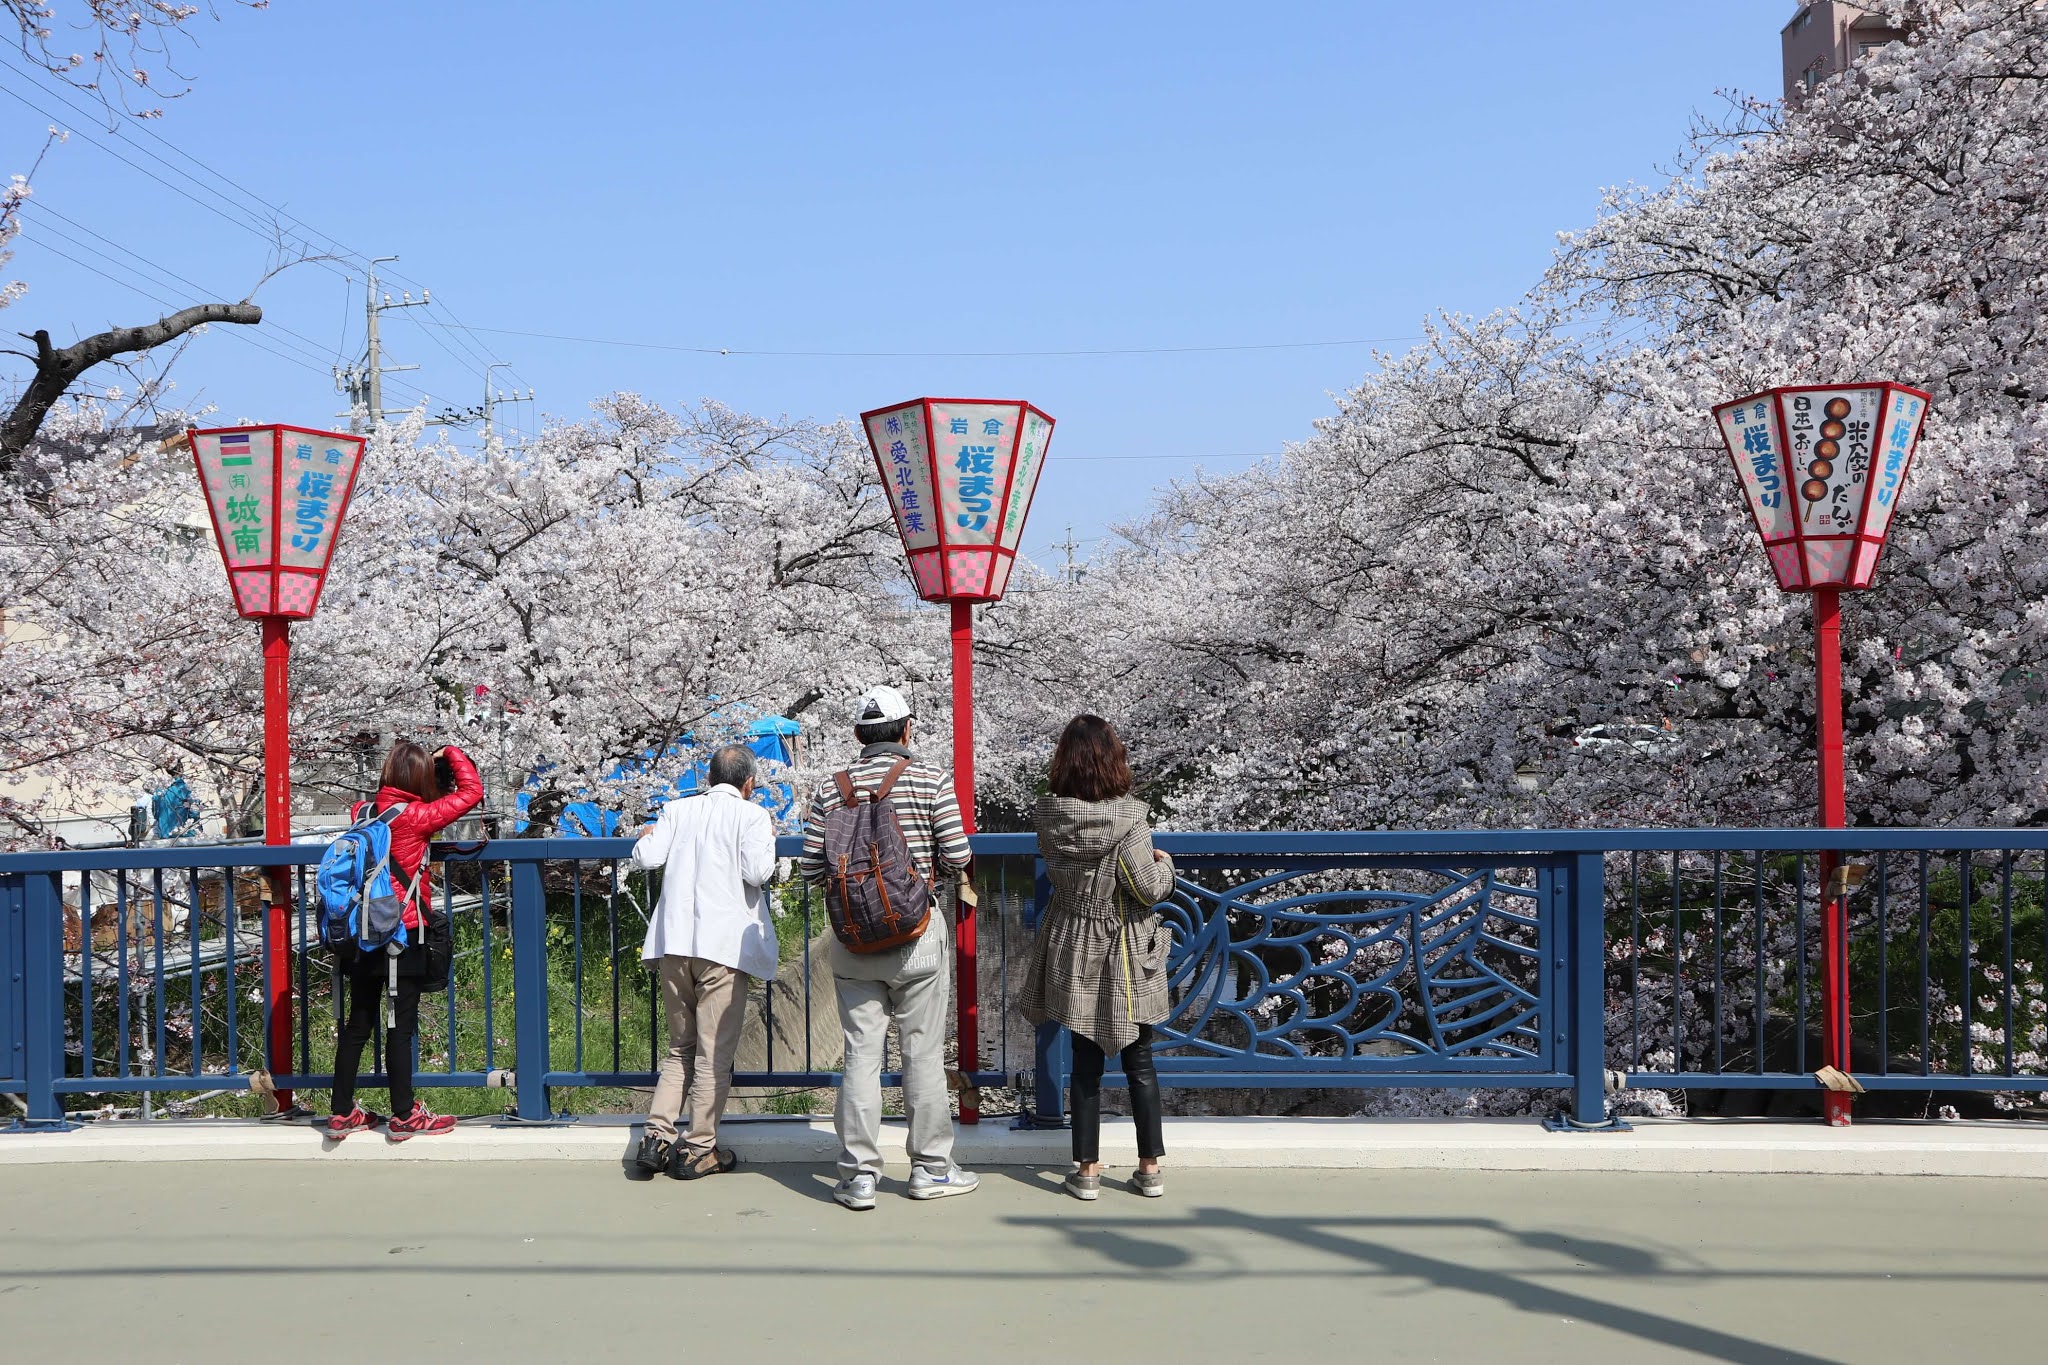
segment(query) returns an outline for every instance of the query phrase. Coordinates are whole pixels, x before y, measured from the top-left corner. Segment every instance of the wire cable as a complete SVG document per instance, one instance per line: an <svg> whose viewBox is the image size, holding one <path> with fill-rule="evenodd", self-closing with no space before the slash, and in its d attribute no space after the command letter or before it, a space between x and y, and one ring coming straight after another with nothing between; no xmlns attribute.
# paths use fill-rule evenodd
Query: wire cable
<svg viewBox="0 0 2048 1365"><path fill-rule="evenodd" d="M268 213L279 227L288 225L297 229L305 249L355 262L358 269L369 269L369 257L294 215L145 126L141 130L156 143L234 189L247 200ZM244 221L203 200L125 156L102 140L75 127L70 130L126 165L194 203L275 245L275 241ZM470 333L469 329L444 301L434 303L451 321L444 326L458 333L457 341L480 358L475 366L448 352L459 364L483 374L491 363L504 364ZM131 142L127 145L156 164L234 209L246 211L248 207L184 170L174 167L161 156ZM67 94L38 81L38 88L70 108L73 113L91 115ZM67 121L13 90L0 85L0 90L56 122ZM384 277L427 293L427 286L401 272L386 269ZM34 77L0 52L0 70L10 67L18 74ZM318 263L346 280L351 275L331 261ZM517 370L504 365L517 378L525 382Z"/></svg>
<svg viewBox="0 0 2048 1365"><path fill-rule="evenodd" d="M110 257L60 230L43 223L38 230L32 230L26 239L31 247L43 249L105 280L173 311L185 306L154 291L165 281L151 279L142 272ZM279 338L240 326L230 326L224 333L286 362L331 378L331 371L324 356L295 347L287 351ZM80 257L63 250L49 240L49 234L98 259L100 264L126 273L136 279L122 279ZM209 292L138 255L137 259L175 280L203 293ZM408 385L387 381L416 395L418 402L428 401L428 395ZM308 341L297 333L281 328L280 332ZM38 213L51 212L39 206Z"/></svg>
<svg viewBox="0 0 2048 1365"><path fill-rule="evenodd" d="M30 200L23 218L30 221L39 216L52 217L142 264L157 274L164 282L181 286L203 297L226 298L226 292L209 288L44 204ZM320 342L273 321L270 325L270 334L293 337L310 356L325 363L325 349ZM42 228L83 249L97 253L96 249L58 228L43 223Z"/></svg>
<svg viewBox="0 0 2048 1365"><path fill-rule="evenodd" d="M919 350L893 351L849 351L750 349L630 340L479 326L468 330L496 335L507 335L574 343L721 356L792 358L918 358L935 359L1100 357L1132 355L1195 354L1354 347L1426 340L1421 335L1314 341L1195 346L963 351ZM446 325L422 321L423 326Z"/></svg>
<svg viewBox="0 0 2048 1365"><path fill-rule="evenodd" d="M168 308L176 309L179 305L131 281L123 280L46 242L40 242L42 248L109 282ZM227 333L279 359L320 373L319 367L295 355L280 351L262 343L245 331L238 328Z"/></svg>
<svg viewBox="0 0 2048 1365"><path fill-rule="evenodd" d="M117 150L89 134L73 128L69 130L134 170L200 207L273 246L277 245L276 241L243 218L207 201L123 155ZM0 91L55 122L62 123L63 119L12 89L0 85ZM316 262L338 274L344 274L331 262ZM208 191L227 201L217 191Z"/></svg>

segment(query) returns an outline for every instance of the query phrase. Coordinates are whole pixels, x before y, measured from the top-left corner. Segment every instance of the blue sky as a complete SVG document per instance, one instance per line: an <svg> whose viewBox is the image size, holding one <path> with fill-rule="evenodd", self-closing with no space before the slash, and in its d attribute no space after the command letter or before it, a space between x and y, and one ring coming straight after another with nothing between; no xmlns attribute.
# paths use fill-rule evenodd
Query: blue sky
<svg viewBox="0 0 2048 1365"><path fill-rule="evenodd" d="M608 390L826 419L924 393L1028 398L1060 420L1025 546L1044 561L1071 526L1085 556L1112 523L1142 514L1154 486L1299 440L1373 361L1369 340L1399 351L1432 309L1483 312L1514 302L1546 266L1557 232L1589 221L1603 185L1655 178L1720 91L1777 92L1779 31L1792 1L1412 4L561 4L277 0L267 12L224 7L179 62L197 85L157 122L112 133L0 58L8 171L27 168L52 117L81 133L46 158L11 274L31 287L6 322L64 338L147 318L204 290L238 299L265 267L268 201L361 255L401 255L390 290L431 288L436 307L385 314L387 360L422 366L394 379L386 403L476 404L486 359L510 362L497 385L537 391L513 422L580 416ZM329 425L341 407L328 369L362 349L362 286L339 269L306 265L264 287L268 352L218 331L191 346L174 371L183 394L234 416ZM512 332L648 343L601 346ZM965 353L1122 351L1119 355Z"/></svg>

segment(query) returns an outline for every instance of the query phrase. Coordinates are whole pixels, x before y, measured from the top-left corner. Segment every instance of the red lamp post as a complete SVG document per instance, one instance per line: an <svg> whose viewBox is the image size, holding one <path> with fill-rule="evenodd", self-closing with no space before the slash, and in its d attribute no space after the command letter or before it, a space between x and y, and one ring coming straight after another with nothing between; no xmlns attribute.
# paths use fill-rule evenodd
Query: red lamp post
<svg viewBox="0 0 2048 1365"><path fill-rule="evenodd" d="M973 743L972 604L1000 600L1005 590L1054 426L1053 418L1023 401L924 398L862 413L862 420L909 559L913 584L922 598L951 604L954 776L965 825L970 834L976 828ZM974 905L965 897L959 906L956 962L959 1068L966 1076L980 1070ZM962 1122L978 1122L978 1108L963 1089Z"/></svg>
<svg viewBox="0 0 2048 1365"><path fill-rule="evenodd" d="M238 613L259 620L264 669L265 842L271 846L290 843L289 621L313 616L366 442L362 436L275 425L190 431L189 440ZM270 870L266 986L269 1014L266 1067L274 1076L292 1072L293 1014L288 874L281 866ZM290 1090L277 1091L280 1107L291 1108Z"/></svg>
<svg viewBox="0 0 2048 1365"><path fill-rule="evenodd" d="M1931 400L1926 392L1891 383L1778 387L1712 409L1742 484L1746 504L1782 591L1812 593L1814 606L1820 827L1846 826L1838 594L1870 587ZM1836 884L1837 853L1821 854L1823 1051L1826 1065L1847 1073L1851 1063L1845 886ZM1843 1127L1850 1119L1850 1094L1829 1089L1823 1100L1827 1123Z"/></svg>

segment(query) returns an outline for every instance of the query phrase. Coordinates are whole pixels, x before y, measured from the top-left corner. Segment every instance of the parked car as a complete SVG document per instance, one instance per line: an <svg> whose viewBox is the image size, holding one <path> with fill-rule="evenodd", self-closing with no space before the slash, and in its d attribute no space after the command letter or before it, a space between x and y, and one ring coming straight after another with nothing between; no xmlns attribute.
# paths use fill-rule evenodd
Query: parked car
<svg viewBox="0 0 2048 1365"><path fill-rule="evenodd" d="M1589 725L1577 731L1572 740L1574 748L1588 753L1611 755L1629 751L1648 756L1656 756L1676 752L1680 747L1679 737L1675 731L1648 724L1630 723Z"/></svg>

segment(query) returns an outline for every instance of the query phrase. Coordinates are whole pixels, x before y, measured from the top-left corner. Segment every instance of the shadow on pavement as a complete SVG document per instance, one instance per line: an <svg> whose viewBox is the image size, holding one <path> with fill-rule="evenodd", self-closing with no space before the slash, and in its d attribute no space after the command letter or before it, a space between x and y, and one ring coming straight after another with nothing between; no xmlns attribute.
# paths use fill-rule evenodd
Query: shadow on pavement
<svg viewBox="0 0 2048 1365"><path fill-rule="evenodd" d="M1831 1359L1752 1339L1687 1320L1604 1301L1532 1281L1510 1272L1486 1269L1417 1252L1361 1234L1402 1229L1466 1228L1497 1233L1532 1249L1570 1257L1622 1276L1654 1278L1669 1273L1657 1253L1619 1243L1509 1227L1489 1219L1455 1218L1277 1217L1215 1207L1194 1209L1184 1217L1142 1220L1011 1217L1003 1221L1013 1226L1057 1231L1075 1247L1126 1268L1174 1270L1191 1259L1176 1247L1152 1240L1177 1228L1195 1232L1252 1235L1367 1264L1392 1275L1417 1279L1437 1288L1491 1297L1522 1311L1568 1318L1598 1325L1657 1346L1690 1351L1708 1359L1742 1363L1789 1362L1793 1365L1828 1365ZM1116 1230L1121 1227L1146 1232L1146 1239Z"/></svg>
<svg viewBox="0 0 2048 1365"><path fill-rule="evenodd" d="M836 1171L797 1165L774 1164L751 1167L751 1175L766 1180L803 1198L833 1205L832 1190L836 1181Z"/></svg>

